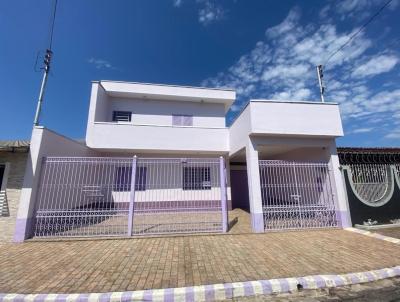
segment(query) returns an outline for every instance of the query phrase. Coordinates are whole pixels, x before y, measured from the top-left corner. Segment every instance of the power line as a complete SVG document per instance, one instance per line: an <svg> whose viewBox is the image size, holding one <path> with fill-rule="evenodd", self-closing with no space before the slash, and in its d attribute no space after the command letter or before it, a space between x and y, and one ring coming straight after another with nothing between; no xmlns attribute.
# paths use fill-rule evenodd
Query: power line
<svg viewBox="0 0 400 302"><path fill-rule="evenodd" d="M41 110L44 97L44 94L47 82L48 75L50 71L50 64L53 53L51 49L53 40L53 36L56 14L57 8L57 4L58 0L54 0L53 12L51 16L51 24L49 34L50 35L49 40L49 48L47 48L45 53L44 60L44 65L43 69L44 71L41 85L38 99L36 111L34 119L34 126L38 126L39 125L40 117Z"/></svg>
<svg viewBox="0 0 400 302"><path fill-rule="evenodd" d="M53 13L51 17L51 23L49 35L50 35L49 42L49 48L51 51L53 39L53 35L55 24L56 15L57 9L57 4L58 0L55 0L54 2Z"/></svg>
<svg viewBox="0 0 400 302"><path fill-rule="evenodd" d="M361 32L381 13L393 0L389 0L362 26L361 26L359 30L355 33L343 44L335 51L330 54L327 59L323 65L325 65L339 52L345 47Z"/></svg>

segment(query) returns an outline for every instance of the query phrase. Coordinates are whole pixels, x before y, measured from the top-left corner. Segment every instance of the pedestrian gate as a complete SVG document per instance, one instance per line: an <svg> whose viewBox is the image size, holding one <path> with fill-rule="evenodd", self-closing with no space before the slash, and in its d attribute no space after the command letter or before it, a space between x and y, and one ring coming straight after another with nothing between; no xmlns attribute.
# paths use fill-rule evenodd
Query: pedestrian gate
<svg viewBox="0 0 400 302"><path fill-rule="evenodd" d="M34 235L39 237L56 236L121 236L195 232L220 232L226 230L226 209L225 170L222 159L143 158L57 157L48 157L43 159L39 191L37 197Z"/></svg>
<svg viewBox="0 0 400 302"><path fill-rule="evenodd" d="M332 183L330 172L329 165L325 163L309 163L273 160L259 160L260 172L260 177L263 207L264 223L265 229L273 230L288 229L338 227Z"/></svg>

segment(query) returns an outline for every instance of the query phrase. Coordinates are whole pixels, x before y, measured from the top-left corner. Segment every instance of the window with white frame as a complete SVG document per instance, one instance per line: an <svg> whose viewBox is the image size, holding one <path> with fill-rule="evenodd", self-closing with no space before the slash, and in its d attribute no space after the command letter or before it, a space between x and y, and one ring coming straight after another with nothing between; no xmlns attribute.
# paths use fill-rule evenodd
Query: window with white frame
<svg viewBox="0 0 400 302"><path fill-rule="evenodd" d="M131 122L131 120L132 112L128 111L113 111L112 121L115 122Z"/></svg>
<svg viewBox="0 0 400 302"><path fill-rule="evenodd" d="M172 117L172 125L175 126L193 126L193 116L191 115L185 115L173 114Z"/></svg>

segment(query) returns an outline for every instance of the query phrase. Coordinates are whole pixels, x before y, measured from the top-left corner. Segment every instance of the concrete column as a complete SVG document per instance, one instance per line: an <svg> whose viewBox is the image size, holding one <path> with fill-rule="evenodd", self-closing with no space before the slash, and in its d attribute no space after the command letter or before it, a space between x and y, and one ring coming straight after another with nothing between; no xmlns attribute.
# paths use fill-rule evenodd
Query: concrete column
<svg viewBox="0 0 400 302"><path fill-rule="evenodd" d="M330 157L330 165L332 169L333 179L335 190L336 209L337 218L342 228L352 227L352 225L349 208L346 191L345 184L340 166L339 159L337 154L336 143L333 139L329 147Z"/></svg>
<svg viewBox="0 0 400 302"><path fill-rule="evenodd" d="M262 206L261 188L260 183L259 163L258 152L254 143L249 136L246 146L246 152L247 172L248 178L249 198L252 226L254 232L264 232L264 224Z"/></svg>
<svg viewBox="0 0 400 302"><path fill-rule="evenodd" d="M28 156L24 178L23 185L21 191L14 235L14 242L22 242L32 235L33 221L33 215L36 193L37 195L37 189L39 182L39 178L41 163L41 148L43 132L43 127L38 126L33 129L30 145L30 150Z"/></svg>

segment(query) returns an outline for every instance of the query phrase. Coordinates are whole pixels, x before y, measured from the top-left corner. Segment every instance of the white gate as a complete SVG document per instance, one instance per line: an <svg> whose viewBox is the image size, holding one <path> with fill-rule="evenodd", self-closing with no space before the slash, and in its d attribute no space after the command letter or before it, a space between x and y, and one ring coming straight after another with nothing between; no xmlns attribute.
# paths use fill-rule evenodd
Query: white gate
<svg viewBox="0 0 400 302"><path fill-rule="evenodd" d="M260 160L259 165L265 229L272 230L289 229L316 228L337 227L338 225L335 208L333 189L328 163L316 163L270 160Z"/></svg>
<svg viewBox="0 0 400 302"><path fill-rule="evenodd" d="M77 157L48 157L43 159L40 184L37 198L34 235L38 237L99 236L120 236L212 232L225 232L227 224L225 170L223 158L151 158Z"/></svg>

